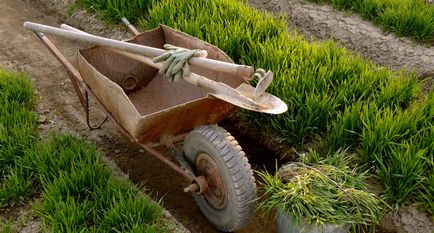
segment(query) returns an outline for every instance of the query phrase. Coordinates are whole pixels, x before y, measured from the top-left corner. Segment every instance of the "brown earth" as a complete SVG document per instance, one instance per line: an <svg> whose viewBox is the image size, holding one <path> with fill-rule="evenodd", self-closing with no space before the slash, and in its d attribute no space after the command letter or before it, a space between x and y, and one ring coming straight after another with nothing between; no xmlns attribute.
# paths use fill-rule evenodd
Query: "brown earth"
<svg viewBox="0 0 434 233"><path fill-rule="evenodd" d="M7 224L11 227L13 232L30 233L41 232L42 221L36 217L32 209L30 204L26 204L26 205L6 210L0 210L0 231L1 233L6 224Z"/></svg>
<svg viewBox="0 0 434 233"><path fill-rule="evenodd" d="M89 131L84 122L84 113L64 69L32 32L25 30L22 26L25 20L56 26L64 22L89 32L99 35L104 35L119 39L128 37L120 28L109 29L93 15L79 10L70 17L66 12L70 1L50 0L30 1L18 0L0 0L0 66L13 70L22 71L30 75L35 86L38 99L37 112L41 118L39 127L42 135L51 130L71 133L83 136L96 142L98 146L108 158L114 161L135 183L144 183L150 196L157 200L162 200L163 206L185 226L192 232L217 232L201 214L192 197L181 190L188 184L182 178L165 165L145 152L118 132L114 125L109 122L104 125L102 129ZM240 232L258 233L263 232L275 232L274 221L270 220L264 220L258 213L249 225ZM50 36L52 40L69 60L75 64L75 55L78 48L85 47L86 45ZM92 113L91 119L96 122L104 117L100 112Z"/></svg>

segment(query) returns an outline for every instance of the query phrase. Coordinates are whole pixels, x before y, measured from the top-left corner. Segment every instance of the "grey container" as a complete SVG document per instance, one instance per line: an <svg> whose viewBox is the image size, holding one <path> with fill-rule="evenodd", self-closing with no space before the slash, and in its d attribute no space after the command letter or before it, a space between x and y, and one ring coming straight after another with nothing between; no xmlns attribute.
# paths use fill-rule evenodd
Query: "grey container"
<svg viewBox="0 0 434 233"><path fill-rule="evenodd" d="M348 224L342 224L338 225L334 224L329 224L321 225L304 223L298 224L294 219L291 214L288 213L281 209L278 209L277 214L276 220L277 224L277 232L280 233L347 233L351 226Z"/></svg>

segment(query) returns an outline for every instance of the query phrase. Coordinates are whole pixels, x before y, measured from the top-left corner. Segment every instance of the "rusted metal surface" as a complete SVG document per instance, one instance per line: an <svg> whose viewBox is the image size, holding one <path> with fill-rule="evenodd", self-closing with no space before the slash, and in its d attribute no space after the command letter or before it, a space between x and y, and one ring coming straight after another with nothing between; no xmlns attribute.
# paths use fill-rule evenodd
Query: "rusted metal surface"
<svg viewBox="0 0 434 233"><path fill-rule="evenodd" d="M89 97L89 93L86 89L85 92L85 109L84 107L86 118L86 123L89 129L92 130L99 129L109 118L106 113L106 117L98 123L94 125L91 124L90 119L90 112Z"/></svg>
<svg viewBox="0 0 434 233"><path fill-rule="evenodd" d="M208 187L208 183L205 177L203 176L198 176L200 177L196 177L195 183L190 184L190 185L185 188L184 187L184 192L195 192L199 194L202 194L207 191Z"/></svg>
<svg viewBox="0 0 434 233"><path fill-rule="evenodd" d="M176 143L184 141L187 136L188 133L182 133L175 136L164 137L160 139L161 144L162 144L168 147Z"/></svg>
<svg viewBox="0 0 434 233"><path fill-rule="evenodd" d="M208 187L202 194L211 206L216 209L221 209L226 206L227 198L227 191L225 186L224 181L219 168L215 162L208 154L204 153L200 153L197 157L196 162L196 175L204 177L206 179Z"/></svg>
<svg viewBox="0 0 434 233"><path fill-rule="evenodd" d="M180 133L188 132L196 126L203 125L215 124L234 112L236 109L231 105L216 99L202 99L190 103L161 111L155 114L150 115L144 120L139 122L136 129L138 133L136 137L139 142L144 143L149 141L160 140L161 138Z"/></svg>
<svg viewBox="0 0 434 233"><path fill-rule="evenodd" d="M195 192L195 191L200 189L200 187L198 183L194 183L190 185L185 188L184 187L184 192L186 193L191 192Z"/></svg>
<svg viewBox="0 0 434 233"><path fill-rule="evenodd" d="M206 92L182 80L176 83L169 83L159 76L156 69L103 48L95 47L79 51L77 56L79 73L49 40L41 33L36 33L41 40L67 70L82 105L86 112L87 122L90 128L88 95L93 96L100 108L115 125L121 131L133 142L138 142L140 146L188 180L192 184L183 190L203 194L214 208L222 208L226 203L226 189L218 168L214 161L206 154L199 155L197 164L198 176L194 175L191 168L181 167L153 148L160 145L171 146L175 143L184 140L187 132L197 126L216 123L238 110L238 108L223 101L207 96ZM208 50L208 58L231 62L230 58L217 48L202 41L166 27L162 27L137 35L131 42L162 48L163 44L168 43L188 48L196 48ZM245 82L244 78L191 66L192 71L216 81L225 83L232 87L236 87Z"/></svg>
<svg viewBox="0 0 434 233"><path fill-rule="evenodd" d="M182 80L171 84L158 74L156 69L104 48L93 47L89 49L80 50L78 57L78 66L82 77L91 90L119 123L140 143L145 144L158 142L165 138L187 132L199 125L215 124L235 112L238 108L223 101L208 96L205 91ZM232 62L221 50L211 45L185 34L166 27L162 27L140 34L129 42L160 48L166 43L187 48L195 48L207 50L209 58L228 62ZM236 76L192 66L191 71L216 81L221 82L235 88L246 81ZM136 77L135 86L125 85L132 76Z"/></svg>
<svg viewBox="0 0 434 233"><path fill-rule="evenodd" d="M195 176L191 171L185 170L181 168L181 167L162 155L161 153L154 149L148 146L143 144L139 144L143 149L147 150L147 151L170 167L179 174L183 176L185 178L190 182L192 183L195 182L196 177Z"/></svg>
<svg viewBox="0 0 434 233"><path fill-rule="evenodd" d="M140 146L147 151L153 156L159 160L166 164L173 169L182 176L189 182L197 188L192 188L191 191L202 190L206 190L207 184L206 180L204 178L195 176L191 170L186 170L182 168L167 158L158 151L153 148L159 146L160 146L160 143L154 143L146 145L138 143ZM91 91L90 93L96 101L100 108L114 124L115 126L133 142L137 142L137 140L133 137L128 132L112 115L105 107L98 98L98 97L94 95ZM165 139L165 145L169 147L173 147L174 146L170 143L174 143L185 138L186 134L183 134Z"/></svg>

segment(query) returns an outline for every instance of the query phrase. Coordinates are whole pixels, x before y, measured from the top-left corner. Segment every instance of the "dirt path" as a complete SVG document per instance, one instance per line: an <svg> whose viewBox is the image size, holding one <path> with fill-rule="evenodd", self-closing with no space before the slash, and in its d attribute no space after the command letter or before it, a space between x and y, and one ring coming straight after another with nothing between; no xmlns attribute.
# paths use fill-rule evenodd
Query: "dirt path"
<svg viewBox="0 0 434 233"><path fill-rule="evenodd" d="M403 66L411 69L416 68L419 75L423 77L430 76L434 76L434 47L419 45L407 38L397 38L393 33L384 33L381 29L370 22L363 20L359 15L346 12L337 11L327 5L320 5L309 3L304 0L250 0L251 4L258 8L285 15L290 29L296 29L304 34L309 38L312 36L321 40L329 39L331 35L338 41L348 48L357 51L363 56L371 59L377 63L398 70Z"/></svg>
<svg viewBox="0 0 434 233"><path fill-rule="evenodd" d="M186 186L186 182L179 176L163 164L144 152L117 131L111 123L106 123L101 130L89 131L84 122L84 114L65 72L61 66L37 38L33 33L22 28L23 22L28 20L51 25L59 25L63 23L58 15L33 1L0 0L0 66L19 71L23 71L31 75L37 90L38 101L37 112L44 118L42 123L39 127L43 132L52 129L83 135L95 141L103 152L110 158L115 161L124 172L129 173L132 180L138 183L145 183L148 192L155 199L162 199L164 207L171 213L185 226L193 232L217 232L201 214L190 195L183 193L182 189ZM240 232L258 233L263 232L275 232L274 224L271 220L267 223L261 218L256 215L251 224ZM62 39L50 37L52 40L70 61L74 61L77 49L83 45ZM85 18L78 21L76 14L68 23L74 26L86 29L86 21L92 21L93 33L115 35L118 39L123 33L107 33L101 23L94 24L96 18ZM101 114L94 114L93 119L98 120ZM54 7L66 7L60 5Z"/></svg>

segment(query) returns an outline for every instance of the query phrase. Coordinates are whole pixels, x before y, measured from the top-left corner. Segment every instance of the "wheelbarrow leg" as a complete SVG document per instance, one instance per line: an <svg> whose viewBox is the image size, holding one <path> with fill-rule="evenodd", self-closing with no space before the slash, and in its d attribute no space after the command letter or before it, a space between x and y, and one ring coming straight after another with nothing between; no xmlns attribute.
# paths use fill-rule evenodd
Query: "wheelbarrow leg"
<svg viewBox="0 0 434 233"><path fill-rule="evenodd" d="M82 106L85 111L86 115L86 124L91 130L98 129L107 121L108 117L106 116L104 120L100 123L93 127L90 121L90 109L88 93L86 89L86 86L80 74L73 66L63 55L57 48L43 33L39 32L34 32L37 36L62 65L64 66L67 71L69 77L76 93Z"/></svg>
<svg viewBox="0 0 434 233"><path fill-rule="evenodd" d="M85 91L86 108L85 106L84 110L85 108L86 122L86 123L89 129L91 130L100 129L101 127L109 118L106 114L106 116L101 122L93 126L90 122L90 111L89 96L88 91Z"/></svg>
<svg viewBox="0 0 434 233"><path fill-rule="evenodd" d="M83 80L80 74L79 73L57 48L44 34L39 32L34 32L37 36L44 44L57 59L66 69L71 80L73 86L76 92L81 104L84 109L86 105L85 102L85 97L82 92L80 88L80 84L82 87L84 84Z"/></svg>

